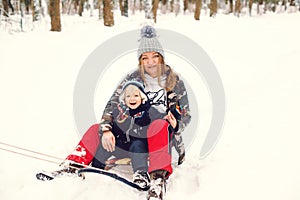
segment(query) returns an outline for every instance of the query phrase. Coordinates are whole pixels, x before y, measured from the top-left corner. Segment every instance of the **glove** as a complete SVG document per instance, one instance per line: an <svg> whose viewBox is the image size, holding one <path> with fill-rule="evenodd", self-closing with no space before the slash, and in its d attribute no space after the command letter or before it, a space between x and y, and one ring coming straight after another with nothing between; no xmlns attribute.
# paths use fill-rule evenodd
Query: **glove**
<svg viewBox="0 0 300 200"><path fill-rule="evenodd" d="M178 159L178 165L181 165L185 160L185 152L182 152L184 153L180 155Z"/></svg>
<svg viewBox="0 0 300 200"><path fill-rule="evenodd" d="M173 142L173 144L179 156L178 161L178 165L182 164L185 159L185 148L182 138L181 134L177 135L174 135Z"/></svg>

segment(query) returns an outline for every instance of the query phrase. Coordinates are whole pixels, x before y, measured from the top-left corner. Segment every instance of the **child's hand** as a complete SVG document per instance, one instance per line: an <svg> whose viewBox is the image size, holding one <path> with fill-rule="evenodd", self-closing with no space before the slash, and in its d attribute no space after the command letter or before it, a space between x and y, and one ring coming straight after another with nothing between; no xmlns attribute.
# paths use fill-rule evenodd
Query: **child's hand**
<svg viewBox="0 0 300 200"><path fill-rule="evenodd" d="M107 131L103 133L102 138L102 144L103 148L109 152L113 152L115 149L115 138L112 132L111 131Z"/></svg>
<svg viewBox="0 0 300 200"><path fill-rule="evenodd" d="M165 118L167 119L165 120L169 120L168 121L173 128L175 129L177 125L177 121L173 114L169 111Z"/></svg>

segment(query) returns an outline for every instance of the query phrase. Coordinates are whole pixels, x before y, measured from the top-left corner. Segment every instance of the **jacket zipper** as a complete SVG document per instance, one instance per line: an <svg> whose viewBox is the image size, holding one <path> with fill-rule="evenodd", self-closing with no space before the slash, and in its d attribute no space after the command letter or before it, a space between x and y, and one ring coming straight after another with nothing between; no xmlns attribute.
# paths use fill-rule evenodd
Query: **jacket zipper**
<svg viewBox="0 0 300 200"><path fill-rule="evenodd" d="M134 124L134 117L131 117L131 120L130 125L127 131L126 132L126 136L127 142L130 142L129 132L132 128Z"/></svg>

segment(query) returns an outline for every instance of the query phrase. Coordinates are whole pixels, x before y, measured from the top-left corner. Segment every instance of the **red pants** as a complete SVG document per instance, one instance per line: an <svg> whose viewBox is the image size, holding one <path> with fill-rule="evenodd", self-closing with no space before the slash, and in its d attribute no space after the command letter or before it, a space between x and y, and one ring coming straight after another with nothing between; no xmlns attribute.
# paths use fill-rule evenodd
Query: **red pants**
<svg viewBox="0 0 300 200"><path fill-rule="evenodd" d="M147 133L148 139L149 161L149 167L148 171L150 172L161 169L166 170L171 174L172 173L171 158L171 150L170 146L171 140L170 141L171 136L168 130L169 124L166 120L159 119L152 122L149 127ZM98 147L100 143L99 134L98 135L99 124L94 124L88 129L78 144L76 148L67 158L69 160L83 164L88 165L92 162Z"/></svg>
<svg viewBox="0 0 300 200"><path fill-rule="evenodd" d="M147 134L148 139L149 161L149 167L148 171L150 172L161 169L166 170L171 174L172 172L171 159L171 150L170 146L171 140L170 141L171 136L168 130L169 124L166 120L159 119L161 120L156 120L151 123L148 129Z"/></svg>
<svg viewBox="0 0 300 200"><path fill-rule="evenodd" d="M87 130L78 144L75 149L66 159L69 160L86 165L89 165L92 161L94 157L98 147L100 143L99 134L98 135L99 124L94 124Z"/></svg>

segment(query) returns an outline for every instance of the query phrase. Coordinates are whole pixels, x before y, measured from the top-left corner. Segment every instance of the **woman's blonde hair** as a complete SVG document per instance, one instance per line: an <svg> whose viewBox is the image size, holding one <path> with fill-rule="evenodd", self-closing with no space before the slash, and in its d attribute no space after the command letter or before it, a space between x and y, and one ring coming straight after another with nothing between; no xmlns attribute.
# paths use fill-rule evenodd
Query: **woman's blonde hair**
<svg viewBox="0 0 300 200"><path fill-rule="evenodd" d="M168 91L169 91L173 90L175 86L177 81L177 77L176 73L172 70L172 68L166 65L162 56L158 53L159 57L158 77L158 84L162 87L163 87ZM139 74L144 83L147 84L145 77L145 71L143 66L141 57L140 56L139 63ZM165 86L162 86L161 83L161 76L163 75L166 74L166 82Z"/></svg>

